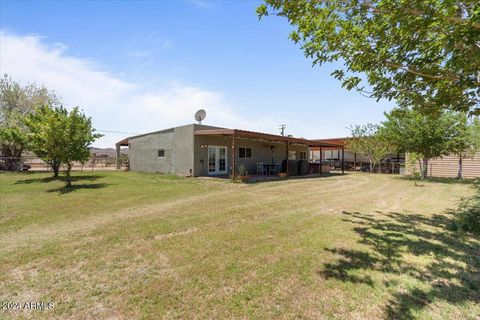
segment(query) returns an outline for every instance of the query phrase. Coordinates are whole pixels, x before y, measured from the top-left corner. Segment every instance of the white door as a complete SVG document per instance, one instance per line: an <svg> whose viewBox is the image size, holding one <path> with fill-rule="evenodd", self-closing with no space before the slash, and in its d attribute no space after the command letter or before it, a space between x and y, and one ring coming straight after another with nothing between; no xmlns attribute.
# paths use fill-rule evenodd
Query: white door
<svg viewBox="0 0 480 320"><path fill-rule="evenodd" d="M208 175L223 174L227 174L227 148L220 146L208 146Z"/></svg>

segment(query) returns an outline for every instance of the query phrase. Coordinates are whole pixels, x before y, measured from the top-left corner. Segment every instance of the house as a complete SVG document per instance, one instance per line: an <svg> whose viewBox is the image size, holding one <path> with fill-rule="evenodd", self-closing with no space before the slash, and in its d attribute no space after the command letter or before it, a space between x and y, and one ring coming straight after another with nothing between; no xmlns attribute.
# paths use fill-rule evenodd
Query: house
<svg viewBox="0 0 480 320"><path fill-rule="evenodd" d="M241 165L245 166L250 174L255 174L257 170L257 163L261 162L289 175L312 173L314 169L309 167L309 147L334 147L331 144L304 139L236 129L232 129L196 124L186 125L130 137L117 143L117 154L120 154L120 146L129 146L129 160L130 170L136 171L166 173L187 176L232 175L238 174L238 169ZM288 156L289 162L285 161Z"/></svg>
<svg viewBox="0 0 480 320"><path fill-rule="evenodd" d="M347 145L349 137L343 137L341 138L315 139L316 142L334 145L333 147L314 147L310 148L310 159L314 162L320 162L328 165L334 169L340 169L343 162L344 170L365 171L369 171L369 162L368 158L354 152L349 151ZM383 173L399 173L403 170L403 166L405 162L405 157L403 153L401 154L386 154L381 161L380 170Z"/></svg>

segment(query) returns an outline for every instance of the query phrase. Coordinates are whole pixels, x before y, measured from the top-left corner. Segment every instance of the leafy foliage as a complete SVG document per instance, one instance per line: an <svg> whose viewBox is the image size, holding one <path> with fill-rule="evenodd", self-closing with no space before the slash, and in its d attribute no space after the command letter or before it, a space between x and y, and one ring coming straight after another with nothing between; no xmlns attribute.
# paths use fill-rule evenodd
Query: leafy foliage
<svg viewBox="0 0 480 320"><path fill-rule="evenodd" d="M357 0L353 1L337 0L264 0L265 4L260 5L257 9L257 13L260 18L272 14L286 18L295 29L290 35L291 40L300 44L306 57L312 59L314 65L338 61L345 66L334 71L331 75L341 81L343 87L349 90L357 90L375 99L395 99L401 106L413 106L429 114L434 114L446 109L480 114L480 2L472 0L434 1L415 0L403 1L379 0ZM369 86L367 91L365 81Z"/></svg>
<svg viewBox="0 0 480 320"><path fill-rule="evenodd" d="M91 118L86 117L76 106L69 113L64 107L51 107L47 105L37 108L37 112L28 116L25 122L26 126L30 129L28 136L31 148L43 159L50 163L64 164L66 166L67 186L71 186L70 172L74 161L84 162L88 160L90 156L88 146L102 135L95 133L91 123Z"/></svg>
<svg viewBox="0 0 480 320"><path fill-rule="evenodd" d="M368 124L366 125L358 125L351 127L351 132L352 138L348 140L346 147L348 151L358 153L369 159L370 165L370 172L374 172L375 165L380 164L381 159L392 149L389 144L379 133L379 126L374 124Z"/></svg>
<svg viewBox="0 0 480 320"><path fill-rule="evenodd" d="M480 186L477 182L477 194L470 198L462 199L456 211L453 211L455 218L452 228L461 230L480 234Z"/></svg>
<svg viewBox="0 0 480 320"><path fill-rule="evenodd" d="M56 105L60 102L57 96L44 87L39 87L34 84L23 86L6 75L0 79L0 145L8 157L12 157L8 166L10 170L13 170L18 159L21 155L27 144L27 136L26 138L27 128L23 121L25 117L33 112L36 106L47 104L52 105Z"/></svg>
<svg viewBox="0 0 480 320"><path fill-rule="evenodd" d="M422 160L420 163L421 171L421 177L425 179L427 172L427 166L430 159L439 157L451 153L451 142L458 136L461 129L465 122L465 115L461 113L443 112L437 116L426 115L416 110L409 108L396 108L392 112L384 114L388 120L382 123L382 135L396 147L398 152L416 153Z"/></svg>

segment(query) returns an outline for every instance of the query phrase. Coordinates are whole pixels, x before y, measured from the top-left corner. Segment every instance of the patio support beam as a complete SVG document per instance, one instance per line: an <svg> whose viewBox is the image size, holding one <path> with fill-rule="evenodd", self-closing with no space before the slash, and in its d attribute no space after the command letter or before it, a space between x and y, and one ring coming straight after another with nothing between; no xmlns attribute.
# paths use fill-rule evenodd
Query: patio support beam
<svg viewBox="0 0 480 320"><path fill-rule="evenodd" d="M120 157L121 157L120 149L121 147L119 143L117 143L116 146L116 169L120 169L121 167L121 161Z"/></svg>
<svg viewBox="0 0 480 320"><path fill-rule="evenodd" d="M286 141L286 177L290 176L289 175L289 140L287 136Z"/></svg>
<svg viewBox="0 0 480 320"><path fill-rule="evenodd" d="M236 153L235 136L235 131L234 129L232 136L232 177L233 181L235 181L236 175Z"/></svg>
<svg viewBox="0 0 480 320"><path fill-rule="evenodd" d="M341 161L342 174L344 174L344 148L342 145L342 163Z"/></svg>
<svg viewBox="0 0 480 320"><path fill-rule="evenodd" d="M320 147L319 156L319 174L322 174L322 147Z"/></svg>

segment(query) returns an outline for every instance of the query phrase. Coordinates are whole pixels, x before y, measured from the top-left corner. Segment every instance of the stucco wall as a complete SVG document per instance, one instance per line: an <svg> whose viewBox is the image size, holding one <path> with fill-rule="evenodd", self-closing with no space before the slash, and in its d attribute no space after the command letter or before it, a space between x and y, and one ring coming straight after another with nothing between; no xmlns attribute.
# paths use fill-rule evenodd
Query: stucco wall
<svg viewBox="0 0 480 320"><path fill-rule="evenodd" d="M271 146L273 146L273 164L280 164L285 159L286 147L284 143L279 143L246 139L236 138L236 164L237 168L242 164L246 166L249 174L256 174L256 162L263 162L266 164L272 164L272 151ZM194 149L194 176L208 175L208 145L213 146L227 146L227 162L228 174L232 173L232 138L219 136L195 136ZM239 147L248 147L252 148L252 159L239 159ZM308 156L308 146L290 145L288 150L297 151L296 157L298 161L300 156L299 151L306 151Z"/></svg>
<svg viewBox="0 0 480 320"><path fill-rule="evenodd" d="M135 171L173 174L182 175L190 175L190 169L193 169L193 131L194 125L188 125L129 138L129 154L130 170ZM159 149L165 149L165 158L159 158L158 154Z"/></svg>

